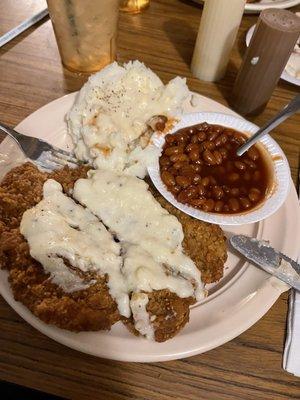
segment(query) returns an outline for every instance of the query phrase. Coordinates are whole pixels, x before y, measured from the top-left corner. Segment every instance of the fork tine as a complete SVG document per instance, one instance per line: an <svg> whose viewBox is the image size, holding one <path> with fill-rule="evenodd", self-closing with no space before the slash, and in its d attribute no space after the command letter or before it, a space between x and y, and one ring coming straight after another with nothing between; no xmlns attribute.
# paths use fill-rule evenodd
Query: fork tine
<svg viewBox="0 0 300 400"><path fill-rule="evenodd" d="M88 166L86 165L92 166L89 162L76 159L75 157L69 156L65 156L65 155L55 151L51 151L47 152L47 158L54 162L60 164L58 165L66 166L66 165L72 168L84 165Z"/></svg>
<svg viewBox="0 0 300 400"><path fill-rule="evenodd" d="M44 160L42 161L34 161L34 164L41 168L47 172L51 172L54 170L60 169L63 166L59 164L58 164L53 161L48 160Z"/></svg>
<svg viewBox="0 0 300 400"><path fill-rule="evenodd" d="M66 159L62 156L57 156L50 153L49 157L49 161L57 164L61 167L62 166L68 166L72 168L73 168L79 165L78 161L76 162L70 161Z"/></svg>
<svg viewBox="0 0 300 400"><path fill-rule="evenodd" d="M35 161L37 164L44 168L52 170L61 168L64 166L70 166L68 167L74 168L74 166L78 166L78 162L71 162L67 160L64 158L62 158L66 156L62 156L58 157L53 155L51 151L45 151L40 154L40 156Z"/></svg>
<svg viewBox="0 0 300 400"><path fill-rule="evenodd" d="M67 156L73 157L73 156L75 157L73 152L70 152L62 149L55 146L51 145L53 151L57 152L58 153L63 154Z"/></svg>
<svg viewBox="0 0 300 400"><path fill-rule="evenodd" d="M69 162L77 165L81 162L67 152L56 149L54 149L50 151L52 157L63 160L67 162Z"/></svg>

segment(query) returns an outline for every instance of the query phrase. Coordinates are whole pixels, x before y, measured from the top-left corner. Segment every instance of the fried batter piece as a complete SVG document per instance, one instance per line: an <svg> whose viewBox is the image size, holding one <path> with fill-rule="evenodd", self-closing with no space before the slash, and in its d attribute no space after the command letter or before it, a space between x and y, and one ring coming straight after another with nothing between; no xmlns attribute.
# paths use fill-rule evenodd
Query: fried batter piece
<svg viewBox="0 0 300 400"><path fill-rule="evenodd" d="M82 290L72 293L65 293L56 285L49 281L49 275L44 273L44 271L40 264L31 259L29 264L26 268L23 262L20 266L14 262L13 266L10 270L9 281L14 294L15 300L22 302L35 315L43 321L49 324L53 324L61 328L73 331L88 331L105 330L110 329L113 324L119 320L119 315L116 303L112 299L108 291L105 277L94 277L98 281L86 290ZM14 234L14 239L9 242L16 244L17 241L23 241L23 236ZM22 251L17 255L19 259L25 255L21 248L22 246L17 249ZM28 253L27 259L31 258Z"/></svg>
<svg viewBox="0 0 300 400"><path fill-rule="evenodd" d="M155 341L159 342L163 342L172 338L182 329L189 320L189 306L195 303L195 299L190 297L188 298L181 298L167 289L159 290L147 293L149 300L146 309L149 314L149 316L154 332ZM139 332L135 328L133 319L132 317L128 319L123 319L123 322L131 332L138 336Z"/></svg>
<svg viewBox="0 0 300 400"><path fill-rule="evenodd" d="M16 167L6 174L0 185L0 221L5 224L8 228L14 228L19 226L24 212L34 206L42 200L43 194L43 185L47 179L51 178L56 180L62 185L64 190L66 193L73 187L76 180L85 177L89 168L85 166L72 169L67 167L49 174L41 171L31 163L28 162Z"/></svg>
<svg viewBox="0 0 300 400"><path fill-rule="evenodd" d="M223 277L224 264L227 258L226 239L221 228L217 225L210 224L193 218L176 208L160 195L148 179L149 188L152 194L162 207L175 216L182 225L184 234L183 247L185 252L194 262L201 273L201 279L206 284L215 282ZM185 325L189 320L189 306L195 303L195 299L189 298L181 298L175 294L166 289L147 293L149 300L146 309L153 320L152 324L154 331L155 340L158 342L163 342L175 336ZM135 330L133 318L132 318L123 321L130 331L137 335L140 333Z"/></svg>
<svg viewBox="0 0 300 400"><path fill-rule="evenodd" d="M223 275L224 265L227 259L226 239L222 230L219 226L198 220L184 213L175 207L170 203L154 189L153 185L150 184L149 188L156 199L169 213L175 215L182 225L184 234L183 247L185 252L195 263L197 267L201 272L201 278L204 283L207 284L215 282L221 279Z"/></svg>
<svg viewBox="0 0 300 400"><path fill-rule="evenodd" d="M219 226L197 220L177 209L156 191L150 183L150 189L153 195L160 204L164 208L171 214L175 215L182 225L184 234L183 247L185 252L195 263L197 267L201 272L202 281L207 284L215 282L223 277L224 264L227 258L226 241L222 230ZM189 298L181 298L167 289L160 291L155 291L148 293L149 301L146 307L150 317L155 318L152 323L154 331L155 340L159 342L165 341L175 336L185 325L189 320L189 306L195 302L195 299ZM133 318L123 321L130 331L137 335L139 334L134 328Z"/></svg>
<svg viewBox="0 0 300 400"><path fill-rule="evenodd" d="M43 187L44 182L48 179L48 174L41 172L32 164L28 162L13 169L8 173L5 176L0 185L0 221L8 228L15 228L19 226L24 212L35 205L42 199Z"/></svg>
<svg viewBox="0 0 300 400"><path fill-rule="evenodd" d="M24 212L35 205L42 199L43 187L44 182L49 178L57 180L63 187L65 192L69 193L77 179L86 177L88 168L83 166L75 169L65 168L50 174L39 171L32 163L25 163L9 172L0 185L0 267L9 271L9 279L15 299L21 302L30 309L32 313L45 322L68 330L79 331L108 329L120 319L116 303L109 294L105 277L86 276L86 279L96 279L96 283L92 285L87 289L69 293L63 292L61 288L50 281L42 266L30 256L28 244L19 231L19 226ZM220 227L193 219L171 205L150 186L151 192L164 208L177 217L182 224L185 237L183 244L186 254L190 256L202 273L202 280L206 283L214 282L222 277L224 263L227 257L224 237ZM189 320L189 306L196 301L192 298L181 298L168 290L164 289L147 293L149 301L146 307L153 327L156 341L162 342L175 336ZM138 334L134 327L134 322L132 318L127 319L122 318L123 322L134 334Z"/></svg>
<svg viewBox="0 0 300 400"><path fill-rule="evenodd" d="M106 283L106 277L88 275L87 280L96 279L96 283L92 285L87 289L65 294L60 287L50 281L42 266L30 256L28 244L19 231L19 225L24 211L36 205L42 198L42 190L44 182L51 177L60 182L66 191L70 190L77 179L86 177L87 167L82 167L75 169L64 168L52 174L41 173L32 163L26 163L14 169L6 175L0 187L0 267L9 270L9 279L15 300L22 302L36 316L45 322L66 329L74 331L88 331L110 329L112 325L120 319L116 303L110 295Z"/></svg>

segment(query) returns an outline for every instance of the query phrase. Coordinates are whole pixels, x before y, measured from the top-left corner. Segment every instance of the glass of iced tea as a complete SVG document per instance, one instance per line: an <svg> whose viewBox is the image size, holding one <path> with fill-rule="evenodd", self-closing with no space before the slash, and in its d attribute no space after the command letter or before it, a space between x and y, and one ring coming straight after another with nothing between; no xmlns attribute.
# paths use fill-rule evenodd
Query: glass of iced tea
<svg viewBox="0 0 300 400"><path fill-rule="evenodd" d="M149 6L150 2L150 0L121 0L120 3L120 10L124 12L129 12L127 13L135 14L140 12Z"/></svg>
<svg viewBox="0 0 300 400"><path fill-rule="evenodd" d="M119 7L119 0L47 0L49 12L53 26L57 42L63 65L69 70L77 72L93 72L99 70L114 60L116 52L116 43L117 27Z"/></svg>

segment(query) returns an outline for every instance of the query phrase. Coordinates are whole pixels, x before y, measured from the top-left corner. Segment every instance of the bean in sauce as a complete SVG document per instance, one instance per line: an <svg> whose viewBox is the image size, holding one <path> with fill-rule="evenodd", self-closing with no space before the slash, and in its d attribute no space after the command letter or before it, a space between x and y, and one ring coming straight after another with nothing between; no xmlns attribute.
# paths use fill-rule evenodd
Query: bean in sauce
<svg viewBox="0 0 300 400"><path fill-rule="evenodd" d="M264 198L270 185L270 176L268 164L258 146L254 145L242 157L236 156L236 149L248 138L245 134L223 126L202 123L182 129L172 134L166 135L164 147L159 161L162 180L169 190L176 198L180 202L202 210L208 212L228 214L235 214L255 208Z"/></svg>

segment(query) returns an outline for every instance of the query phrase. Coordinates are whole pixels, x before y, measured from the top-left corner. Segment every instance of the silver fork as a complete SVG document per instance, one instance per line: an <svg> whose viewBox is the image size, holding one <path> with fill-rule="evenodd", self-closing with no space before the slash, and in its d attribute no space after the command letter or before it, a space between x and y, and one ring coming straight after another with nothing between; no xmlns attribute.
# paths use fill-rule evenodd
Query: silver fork
<svg viewBox="0 0 300 400"><path fill-rule="evenodd" d="M0 124L0 130L12 138L19 146L27 158L31 159L33 161L38 165L43 168L47 170L51 170L58 169L66 165L73 167L82 164L82 162L76 159L73 153L71 153L51 145L48 143L40 139L22 134L7 126L3 124Z"/></svg>

